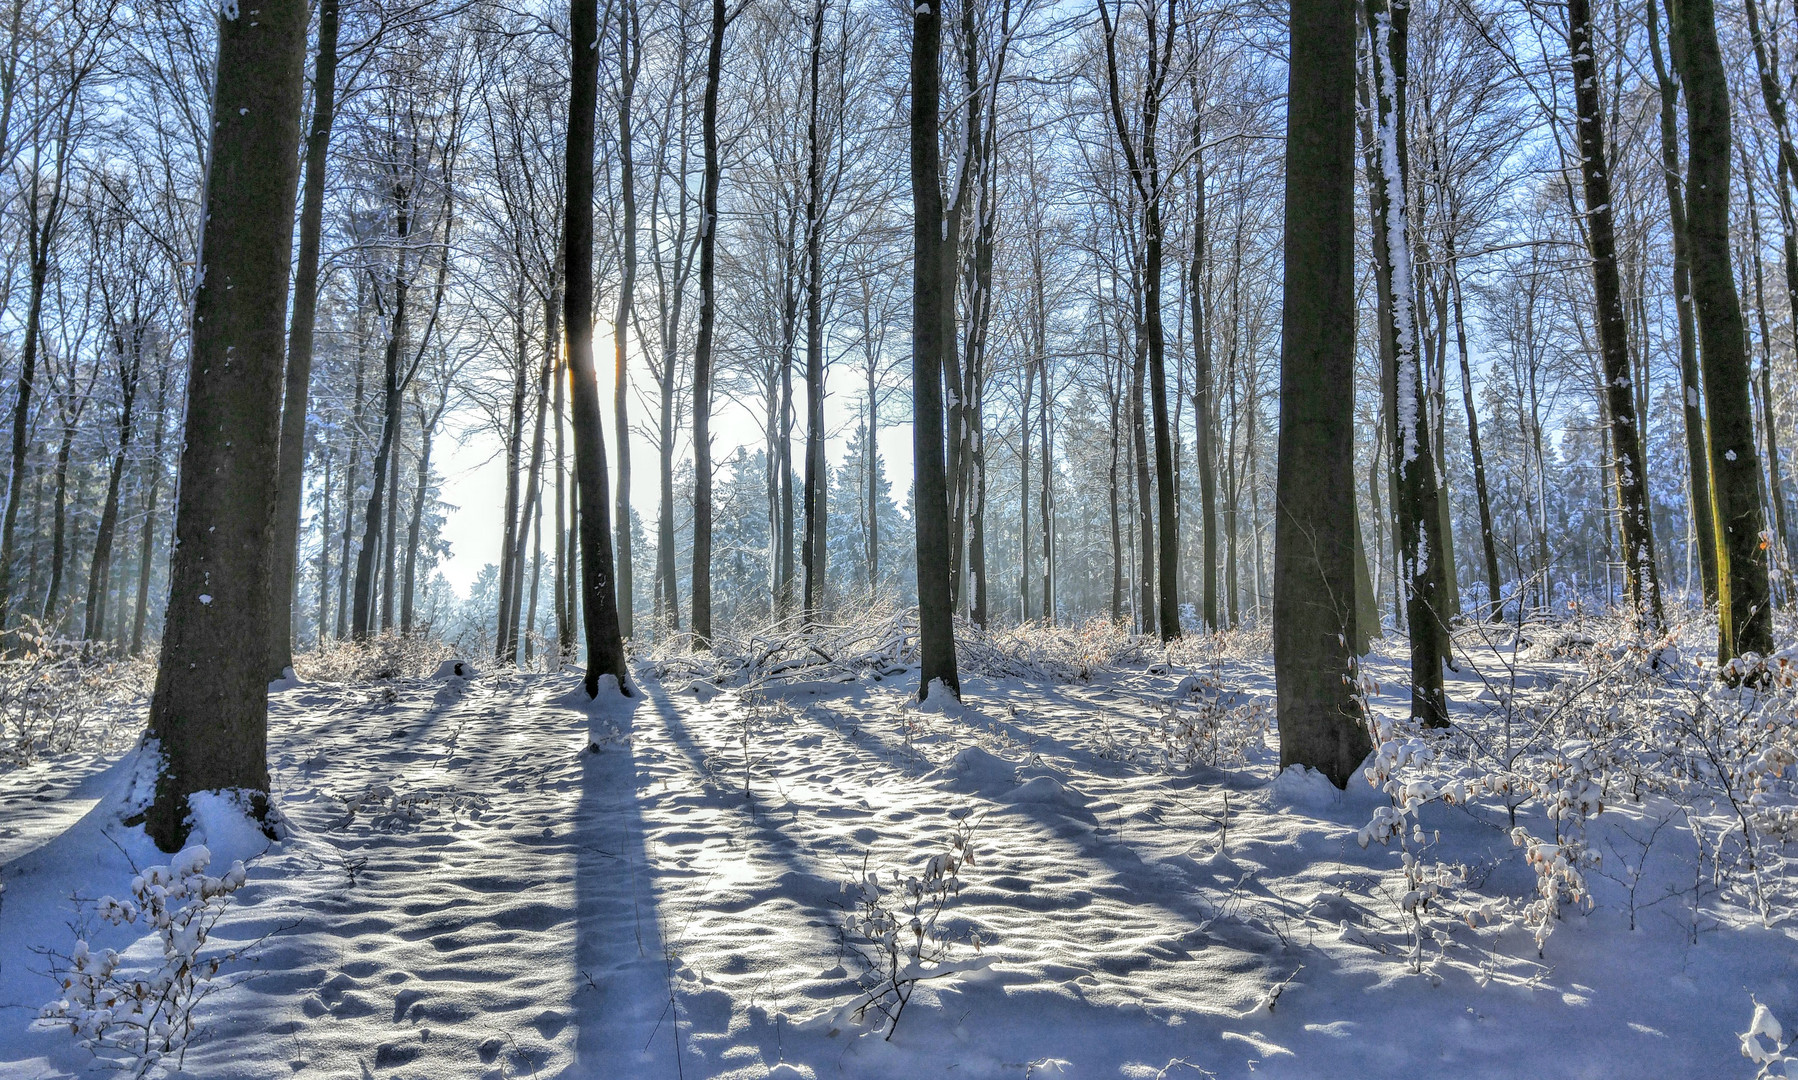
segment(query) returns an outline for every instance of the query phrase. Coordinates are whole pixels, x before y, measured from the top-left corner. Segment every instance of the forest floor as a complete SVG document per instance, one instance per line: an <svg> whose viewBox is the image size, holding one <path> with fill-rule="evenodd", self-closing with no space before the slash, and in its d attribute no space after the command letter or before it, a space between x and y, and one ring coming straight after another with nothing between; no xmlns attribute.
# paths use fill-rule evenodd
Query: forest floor
<svg viewBox="0 0 1798 1080"><path fill-rule="evenodd" d="M1542 888L1500 797L1425 801L1391 843L1363 832L1395 799L1359 775L1342 794L1316 774L1278 773L1270 662L1252 649L1216 647L1201 662L1171 663L1146 649L1073 673L1021 661L965 677L962 707L920 708L902 660L765 670L732 680L680 659L636 664L636 696L584 701L573 673L418 677L359 684L295 683L272 695L270 763L287 837L272 845L225 817L202 819L193 841L249 865L206 949L236 952L194 1011L200 1026L175 1074L209 1078L1290 1077L1753 1077L1740 1045L1756 1001L1798 1022L1798 931L1782 841L1759 854L1754 900L1715 803L1607 779L1603 812L1582 820L1584 871L1545 921L1524 914ZM136 926L101 926L91 901L128 892L134 872L168 859L119 818L141 775L141 754L112 740L0 773L0 1076L79 1076L117 1062L34 1020L77 936L124 951L123 965L155 966L156 943ZM1564 687L1594 670L1587 641L1492 653L1510 686ZM1385 642L1370 663L1370 705L1390 718L1406 712L1402 644ZM1457 715L1489 707L1498 691L1465 664L1450 686ZM1534 835L1560 834L1538 802L1522 803L1517 821Z"/></svg>

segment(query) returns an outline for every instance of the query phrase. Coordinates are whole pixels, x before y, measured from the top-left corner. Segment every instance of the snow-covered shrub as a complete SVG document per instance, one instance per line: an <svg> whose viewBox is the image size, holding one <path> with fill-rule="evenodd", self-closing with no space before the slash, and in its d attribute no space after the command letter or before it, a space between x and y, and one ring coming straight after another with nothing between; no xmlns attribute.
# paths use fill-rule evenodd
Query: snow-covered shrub
<svg viewBox="0 0 1798 1080"><path fill-rule="evenodd" d="M127 970L123 957L114 949L92 950L85 939L78 938L69 957L55 956L62 995L42 1007L35 1026L66 1029L84 1046L99 1054L112 1056L135 1077L149 1075L171 1061L178 1067L196 1025L196 1007L222 984L218 977L224 966L240 958L239 949L202 955L211 933L226 910L231 895L246 883L244 863L236 860L221 877L206 874L212 855L203 844L181 850L168 864L148 867L132 879L130 900L104 896L95 907L100 918L114 926L137 925L149 929L160 942L161 962L142 970Z"/></svg>
<svg viewBox="0 0 1798 1080"><path fill-rule="evenodd" d="M1221 768L1244 762L1250 749L1260 744L1273 719L1272 703L1264 697L1252 697L1224 689L1218 675L1203 676L1195 674L1186 676L1158 712L1156 733L1163 761L1171 768L1181 769L1199 765Z"/></svg>
<svg viewBox="0 0 1798 1080"><path fill-rule="evenodd" d="M459 655L449 644L437 638L422 634L404 635L389 631L361 642L350 640L327 640L311 651L295 655L295 671L300 678L310 681L341 683L355 683L398 678L424 678L435 672L445 660L454 659Z"/></svg>
<svg viewBox="0 0 1798 1080"><path fill-rule="evenodd" d="M1740 1035L1741 1053L1757 1067L1756 1080L1773 1080L1777 1078L1798 1078L1798 1057L1785 1053L1792 1045L1786 1040L1783 1027L1766 1005L1756 1001L1749 1029Z"/></svg>
<svg viewBox="0 0 1798 1080"><path fill-rule="evenodd" d="M991 958L982 954L982 943L977 931L958 936L942 924L945 910L960 896L962 869L976 865L972 823L965 817L958 822L940 850L928 857L920 873L906 876L897 870L869 871L865 862L857 879L844 883L843 891L852 895L852 904L845 917L843 935L846 951L861 968L857 1000L840 1012L864 1022L876 1014L876 1031L883 1027L889 1040L919 983L948 978L990 966Z"/></svg>
<svg viewBox="0 0 1798 1080"><path fill-rule="evenodd" d="M87 748L121 747L138 734L142 723L136 711L148 695L155 673L149 661L113 656L94 643L59 638L29 617L9 635L14 651L0 659L0 766L26 765L42 757Z"/></svg>

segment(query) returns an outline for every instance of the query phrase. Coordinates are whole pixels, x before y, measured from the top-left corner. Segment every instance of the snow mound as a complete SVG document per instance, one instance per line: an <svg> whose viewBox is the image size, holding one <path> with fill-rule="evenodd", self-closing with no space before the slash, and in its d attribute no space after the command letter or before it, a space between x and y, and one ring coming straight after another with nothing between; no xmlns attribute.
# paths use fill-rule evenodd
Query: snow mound
<svg viewBox="0 0 1798 1080"><path fill-rule="evenodd" d="M269 683L267 689L269 693L277 693L296 688L302 685L293 668L289 666L283 668L281 677Z"/></svg>
<svg viewBox="0 0 1798 1080"><path fill-rule="evenodd" d="M1322 773L1301 765L1292 765L1282 770L1272 784L1275 802L1290 806L1312 809L1329 809L1342 801L1343 793Z"/></svg>
<svg viewBox="0 0 1798 1080"><path fill-rule="evenodd" d="M1087 794L1051 775L1038 775L1026 781L1011 791L1007 797L1011 802L1042 804L1076 810L1085 811L1091 799Z"/></svg>
<svg viewBox="0 0 1798 1080"><path fill-rule="evenodd" d="M963 715L963 705L940 679L933 679L928 685L925 695L917 707L922 712L954 717Z"/></svg>
<svg viewBox="0 0 1798 1080"><path fill-rule="evenodd" d="M1018 789L1017 773L1020 763L994 754L978 746L967 746L956 753L948 763L928 774L928 779L936 780L957 791L994 793Z"/></svg>
<svg viewBox="0 0 1798 1080"><path fill-rule="evenodd" d="M216 790L193 793L188 800L192 828L188 845L204 845L223 866L236 861L248 861L267 852L272 842L250 806L250 793L237 790ZM270 824L278 829L280 821L278 814L271 806L267 812Z"/></svg>
<svg viewBox="0 0 1798 1080"><path fill-rule="evenodd" d="M442 662L432 675L434 679L466 679L478 677L479 673L472 663L466 660L458 659L450 659Z"/></svg>

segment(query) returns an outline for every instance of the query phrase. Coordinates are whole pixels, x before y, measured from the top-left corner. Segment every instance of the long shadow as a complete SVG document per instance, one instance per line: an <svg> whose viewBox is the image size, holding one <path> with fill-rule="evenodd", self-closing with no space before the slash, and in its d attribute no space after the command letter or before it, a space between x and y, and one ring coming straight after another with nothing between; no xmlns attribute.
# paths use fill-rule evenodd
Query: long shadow
<svg viewBox="0 0 1798 1080"><path fill-rule="evenodd" d="M672 979L651 872L638 788L639 761L632 736L634 715L643 701L643 682L632 699L602 697L586 707L591 730L602 738L582 754L582 790L572 828L576 831L575 873L574 1018L577 1028L573 1062L561 1075L568 1080L626 1076L646 1080L683 1076Z"/></svg>

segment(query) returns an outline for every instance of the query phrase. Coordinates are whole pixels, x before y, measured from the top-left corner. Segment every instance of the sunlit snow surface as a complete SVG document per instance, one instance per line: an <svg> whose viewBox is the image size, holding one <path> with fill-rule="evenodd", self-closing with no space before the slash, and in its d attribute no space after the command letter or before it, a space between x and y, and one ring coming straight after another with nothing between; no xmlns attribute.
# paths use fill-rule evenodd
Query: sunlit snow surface
<svg viewBox="0 0 1798 1080"><path fill-rule="evenodd" d="M298 684L272 697L271 766L291 837L254 861L220 933L235 942L267 937L247 979L201 1006L207 1034L186 1055L195 1077L1202 1077L1713 1077L1753 1075L1737 1044L1757 997L1777 1015L1798 1020L1798 943L1734 909L1707 907L1692 945L1690 904L1670 899L1627 930L1616 885L1595 875L1596 910L1567 916L1539 961L1527 929L1467 931L1416 975L1406 959L1395 848L1360 849L1354 836L1383 797L1359 780L1342 796L1301 775L1276 780L1273 733L1237 769L1173 772L1145 751L1154 717L1185 672L1114 671L1065 686L968 677L965 709L917 710L915 677L796 683L754 698L661 680L642 668L636 697L580 707L575 676L494 674L347 687ZM161 861L138 830L117 825L116 796L136 766L129 758L105 772L77 761L0 776L0 1077L25 1079L105 1071L63 1034L26 1029L54 989L33 946L69 947L77 897L124 891L131 865ZM835 1015L857 992L841 941L849 883L867 869L918 873L963 817L974 824L975 860L943 918L951 932L979 934L991 967L921 988L890 1042ZM1443 833L1433 854L1490 869L1485 891L1527 894L1531 883L1498 818L1430 805L1424 824ZM1691 879L1690 839L1675 837L1654 850L1649 877ZM1227 661L1223 683L1252 695L1273 692L1266 664ZM1403 707L1398 663L1377 662L1383 710ZM1593 828L1627 828L1641 811L1617 804Z"/></svg>

